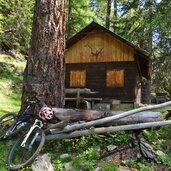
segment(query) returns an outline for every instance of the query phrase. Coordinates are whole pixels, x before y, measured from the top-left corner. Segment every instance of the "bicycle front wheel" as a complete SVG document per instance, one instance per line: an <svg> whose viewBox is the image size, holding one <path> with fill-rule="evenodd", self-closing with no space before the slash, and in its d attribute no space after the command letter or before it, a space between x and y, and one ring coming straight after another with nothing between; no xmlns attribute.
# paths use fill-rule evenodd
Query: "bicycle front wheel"
<svg viewBox="0 0 171 171"><path fill-rule="evenodd" d="M16 113L8 113L6 114L0 118L0 140L5 139L4 136L5 138L6 133L9 129L14 123L16 119Z"/></svg>
<svg viewBox="0 0 171 171"><path fill-rule="evenodd" d="M17 170L22 168L28 165L37 157L41 150L44 144L45 140L45 136L44 132L40 127L39 129L38 127L34 129L28 138L24 146L21 146L22 143L24 139L27 134L18 139L16 143L15 143L10 151L9 155L8 156L8 164L10 169L13 170Z"/></svg>

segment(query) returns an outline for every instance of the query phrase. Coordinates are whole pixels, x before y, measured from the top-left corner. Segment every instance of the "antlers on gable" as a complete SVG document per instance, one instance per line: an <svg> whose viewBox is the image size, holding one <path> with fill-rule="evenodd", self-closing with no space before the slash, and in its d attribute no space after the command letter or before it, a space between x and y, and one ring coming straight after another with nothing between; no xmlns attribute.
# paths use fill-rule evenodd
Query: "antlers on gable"
<svg viewBox="0 0 171 171"><path fill-rule="evenodd" d="M91 46L87 45L87 47L89 47L91 51L91 55L94 57L96 57L96 60L98 58L101 53L103 49L103 48L96 49L94 50Z"/></svg>

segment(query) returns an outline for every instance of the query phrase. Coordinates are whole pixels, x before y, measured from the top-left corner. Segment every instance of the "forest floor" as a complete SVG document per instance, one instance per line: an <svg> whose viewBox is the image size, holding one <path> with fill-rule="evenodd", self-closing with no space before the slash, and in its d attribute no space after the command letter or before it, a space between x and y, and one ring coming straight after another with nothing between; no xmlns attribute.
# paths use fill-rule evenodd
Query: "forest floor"
<svg viewBox="0 0 171 171"><path fill-rule="evenodd" d="M51 158L53 166L55 171L64 171L68 170L77 171L93 171L98 169L104 171L167 171L171 170L171 126L167 126L158 128L142 131L142 136L146 139L148 143L154 147L154 149L164 153L164 155L157 157L153 160L146 159L141 156L137 143L134 144L134 147L124 149L114 153L115 149L121 149L132 142L132 132L120 132L111 134L99 135L88 136L79 138L55 141L55 140L46 142L45 146L42 152L42 154L46 153ZM0 116L8 112L17 112L20 107L21 92L22 86L23 72L25 65L25 61L17 60L5 55L0 55ZM8 169L6 159L10 148L15 141L14 139L3 142L0 142L0 171L7 171ZM32 169L29 167L21 170L29 171ZM161 109L162 114L166 109Z"/></svg>

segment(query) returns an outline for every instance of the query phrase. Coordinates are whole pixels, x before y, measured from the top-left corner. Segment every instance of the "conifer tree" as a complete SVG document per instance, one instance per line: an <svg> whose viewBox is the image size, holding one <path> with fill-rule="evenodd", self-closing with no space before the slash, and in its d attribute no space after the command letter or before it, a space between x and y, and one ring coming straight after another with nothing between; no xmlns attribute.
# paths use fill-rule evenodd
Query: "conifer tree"
<svg viewBox="0 0 171 171"><path fill-rule="evenodd" d="M23 90L22 103L22 109L27 98L34 95L38 96L42 100L49 106L63 107L64 103L64 59L65 41L64 37L65 29L65 0L61 1L62 0L50 0L46 1L40 0L36 0L34 12L34 17L32 33L31 46L30 53L27 62L26 68L24 74Z"/></svg>

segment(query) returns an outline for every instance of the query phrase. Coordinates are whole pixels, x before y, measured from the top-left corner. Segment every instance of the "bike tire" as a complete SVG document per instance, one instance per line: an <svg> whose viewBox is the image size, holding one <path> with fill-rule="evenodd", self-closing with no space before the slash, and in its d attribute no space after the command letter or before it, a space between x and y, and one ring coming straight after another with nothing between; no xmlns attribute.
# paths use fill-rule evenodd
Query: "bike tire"
<svg viewBox="0 0 171 171"><path fill-rule="evenodd" d="M9 168L9 169L13 170L17 170L23 168L31 163L39 154L45 142L45 134L43 130L41 128L37 127L32 131L32 132L26 142L26 147L22 147L21 144L23 141L26 135L26 134L17 140L16 142L11 149L8 156L7 160ZM29 146L32 141L33 141L34 137L38 132L39 136L39 140L34 140L34 141L31 147ZM27 155L28 153L28 157ZM35 144L36 143L38 144ZM33 148L35 149L32 149Z"/></svg>
<svg viewBox="0 0 171 171"><path fill-rule="evenodd" d="M4 115L0 118L0 140L3 140L7 138L4 138L4 137L6 133L9 129L15 122L16 118L16 113L8 113Z"/></svg>

